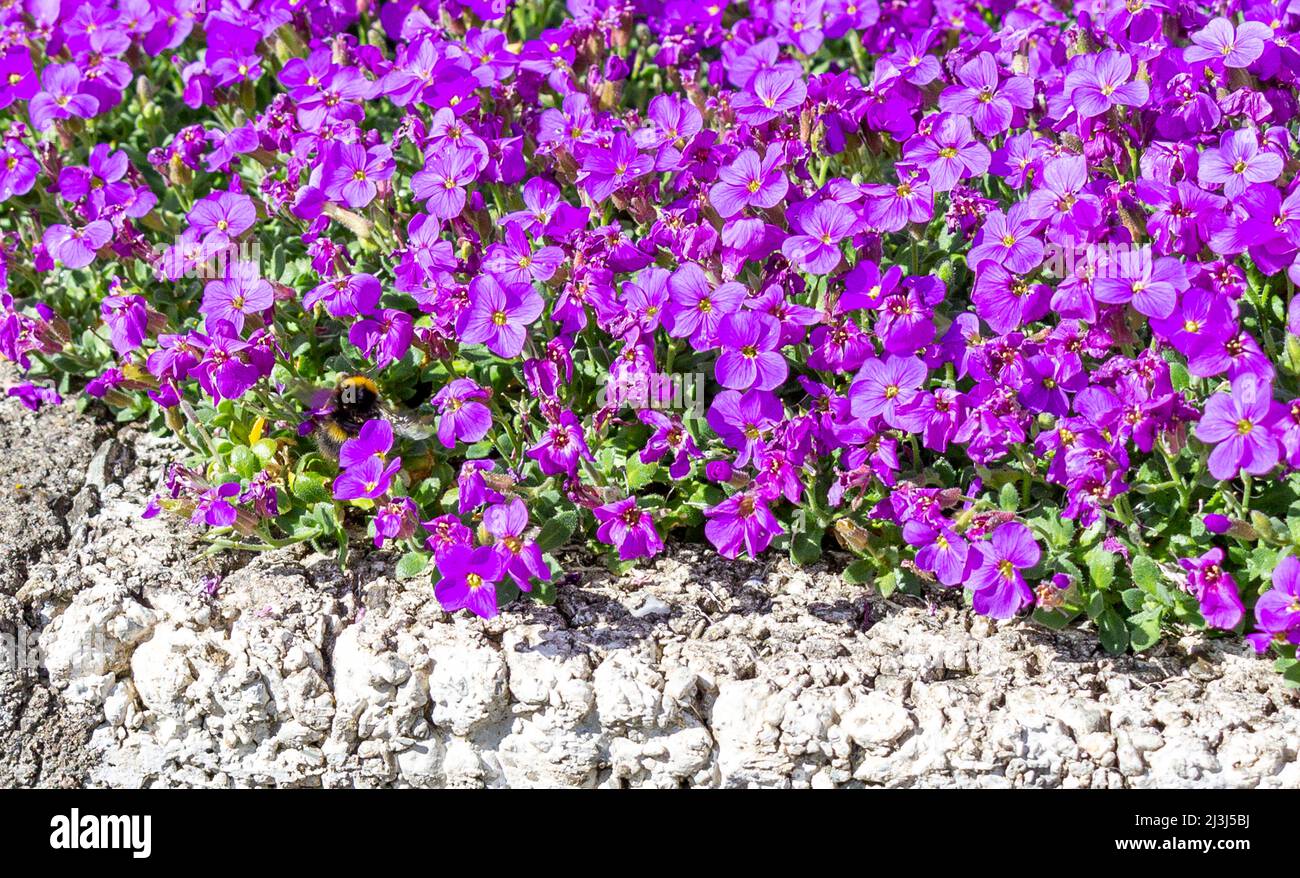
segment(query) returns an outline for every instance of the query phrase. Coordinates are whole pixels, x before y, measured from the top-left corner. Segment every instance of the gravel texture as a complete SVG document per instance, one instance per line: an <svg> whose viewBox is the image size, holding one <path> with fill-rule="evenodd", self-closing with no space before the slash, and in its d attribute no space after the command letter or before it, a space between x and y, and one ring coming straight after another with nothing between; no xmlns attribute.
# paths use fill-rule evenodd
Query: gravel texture
<svg viewBox="0 0 1300 878"><path fill-rule="evenodd" d="M210 560L186 522L139 516L174 449L164 440L101 425L64 407L32 415L7 398L0 405L0 537L0 644L26 638L42 654L39 663L0 660L0 785L377 787L384 786L737 786L1300 787L1300 709L1268 665L1234 644L1191 637L1139 657L1107 657L1090 630L1050 632L1019 622L999 624L969 614L954 594L885 600L842 582L831 565L799 570L780 559L762 565L729 562L687 547L619 578L572 561L556 607L518 604L489 622L440 611L427 580L396 580L390 554L360 552L356 569L343 576L328 558L299 549ZM199 586L212 573L226 574L216 599Z"/></svg>

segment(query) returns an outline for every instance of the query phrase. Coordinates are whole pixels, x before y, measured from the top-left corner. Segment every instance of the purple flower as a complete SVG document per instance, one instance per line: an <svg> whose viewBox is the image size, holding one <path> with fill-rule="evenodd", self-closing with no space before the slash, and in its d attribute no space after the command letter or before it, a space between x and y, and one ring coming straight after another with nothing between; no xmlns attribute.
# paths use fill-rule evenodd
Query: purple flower
<svg viewBox="0 0 1300 878"><path fill-rule="evenodd" d="M243 331L246 317L269 309L273 305L274 291L269 282L260 276L257 266L250 263L235 262L230 264L225 278L209 282L205 288L202 303L199 310L210 321L228 321L238 333Z"/></svg>
<svg viewBox="0 0 1300 878"><path fill-rule="evenodd" d="M379 145L368 150L360 144L337 144L331 154L324 183L325 196L332 200L341 202L352 208L364 207L374 199L378 191L377 184L390 178L396 169L389 146Z"/></svg>
<svg viewBox="0 0 1300 878"><path fill-rule="evenodd" d="M490 410L483 401L490 398L492 392L470 379L457 378L441 389L432 399L432 403L440 409L441 413L437 432L439 439L446 448L453 449L458 441L474 444L484 437L491 428L492 418Z"/></svg>
<svg viewBox="0 0 1300 878"><path fill-rule="evenodd" d="M1210 61L1221 61L1227 68L1246 68L1263 55L1265 41L1273 41L1273 31L1268 25L1257 21L1248 21L1235 28L1227 18L1214 18L1205 28L1191 35L1193 45L1184 49L1184 57L1187 62Z"/></svg>
<svg viewBox="0 0 1300 878"><path fill-rule="evenodd" d="M18 140L4 140L0 145L0 204L13 197L24 195L32 189L40 172L40 166L28 148Z"/></svg>
<svg viewBox="0 0 1300 878"><path fill-rule="evenodd" d="M339 454L339 465L345 469L359 466L373 459L383 460L393 445L394 435L392 425L385 419L372 419L363 425L357 436L347 440L342 444Z"/></svg>
<svg viewBox="0 0 1300 878"><path fill-rule="evenodd" d="M145 299L141 296L108 296L101 303L101 314L110 332L110 341L119 356L126 357L139 348L146 337L149 315Z"/></svg>
<svg viewBox="0 0 1300 878"><path fill-rule="evenodd" d="M37 411L45 404L62 405L63 399L54 387L41 387L28 382L20 384L7 389L7 396L18 398L22 405L32 411Z"/></svg>
<svg viewBox="0 0 1300 878"><path fill-rule="evenodd" d="M801 71L798 67L783 66L760 70L743 90L733 98L732 105L741 121L754 125L759 125L801 105L807 96L807 87L803 80Z"/></svg>
<svg viewBox="0 0 1300 878"><path fill-rule="evenodd" d="M667 281L672 298L668 316L669 324L669 335L677 338L688 337L696 350L706 350L717 345L717 336L723 317L739 309L747 294L746 289L738 283L732 282L713 288L701 267L694 263L687 263L679 268Z"/></svg>
<svg viewBox="0 0 1300 878"><path fill-rule="evenodd" d="M888 425L898 428L906 428L899 412L914 400L927 377L926 365L915 357L890 356L886 360L872 359L863 364L850 388L849 395L851 410L855 417L864 421L880 415Z"/></svg>
<svg viewBox="0 0 1300 878"><path fill-rule="evenodd" d="M239 482L227 482L210 488L198 497L191 519L192 524L205 524L215 527L227 527L233 525L237 518L237 510L229 501L241 492Z"/></svg>
<svg viewBox="0 0 1300 878"><path fill-rule="evenodd" d="M751 390L743 394L735 390L728 390L720 393L714 398L706 416L708 424L727 446L740 452L735 462L736 466L745 466L759 449L763 447L772 430L784 415L784 408L780 400L769 391Z"/></svg>
<svg viewBox="0 0 1300 878"><path fill-rule="evenodd" d="M586 443L581 423L571 411L565 410L548 426L539 442L528 449L527 455L537 461L544 475L564 474L572 476L577 473L580 459L593 460Z"/></svg>
<svg viewBox="0 0 1300 878"><path fill-rule="evenodd" d="M1284 164L1282 158L1273 152L1260 150L1256 134L1253 128L1243 128L1239 130L1223 132L1218 149L1207 149L1201 154L1198 165L1200 183L1205 186L1223 185L1225 195L1229 198L1235 198L1243 194L1251 184L1272 182L1281 174Z"/></svg>
<svg viewBox="0 0 1300 878"><path fill-rule="evenodd" d="M396 497L377 507L374 522L374 545L381 549L386 541L407 539L413 535L418 521L418 508L409 497Z"/></svg>
<svg viewBox="0 0 1300 878"><path fill-rule="evenodd" d="M615 192L637 179L651 172L655 163L654 159L639 153L634 142L625 132L616 132L608 148L588 148L581 150L582 170L579 180L592 201L599 204L607 199Z"/></svg>
<svg viewBox="0 0 1300 878"><path fill-rule="evenodd" d="M949 87L940 96L940 107L943 111L971 117L981 133L989 138L1010 128L1015 108L1027 109L1033 106L1034 88L1030 78L1017 76L1000 83L997 63L993 55L982 51L976 58L963 65L958 72L958 78L962 85Z"/></svg>
<svg viewBox="0 0 1300 878"><path fill-rule="evenodd" d="M543 558L541 550L534 541L525 539L524 534L528 527L528 512L522 500L516 498L491 506L483 513L483 527L494 539L494 546L501 558L505 569L521 590L530 591L532 577L547 581L551 580L551 572Z"/></svg>
<svg viewBox="0 0 1300 878"><path fill-rule="evenodd" d="M655 429L639 456L642 463L651 463L671 454L672 460L669 466L670 477L677 480L685 478L689 473L692 459L702 456L691 434L687 431L679 418L648 409L638 412L638 419Z"/></svg>
<svg viewBox="0 0 1300 878"><path fill-rule="evenodd" d="M716 378L722 386L742 391L754 388L761 390L773 390L784 382L788 374L788 366L780 350L781 323L769 315L750 311L739 311L726 316L721 323L718 338L722 351L715 366Z"/></svg>
<svg viewBox="0 0 1300 878"><path fill-rule="evenodd" d="M1210 398L1195 431L1196 437L1207 444L1216 444L1208 460L1209 471L1216 479L1232 479L1241 471L1256 475L1266 474L1277 464L1279 456L1278 443L1267 428L1272 399L1272 386L1250 374L1244 374L1233 380L1230 393L1217 393Z"/></svg>
<svg viewBox="0 0 1300 878"><path fill-rule="evenodd" d="M326 311L333 317L342 318L373 313L382 295L382 288L377 278L369 274L363 273L336 277L326 280L311 290L302 300L303 308L309 310L319 303L323 303Z"/></svg>
<svg viewBox="0 0 1300 878"><path fill-rule="evenodd" d="M401 458L395 458L386 465L382 457L370 456L360 463L347 469L336 477L333 484L333 497L338 500L348 500L361 498L376 499L384 495L389 489L392 477L401 469Z"/></svg>
<svg viewBox="0 0 1300 878"><path fill-rule="evenodd" d="M795 223L801 234L791 236L782 244L782 253L797 267L812 274L826 274L839 265L842 257L838 244L854 230L857 220L851 209L835 201L822 200L809 210L800 212Z"/></svg>
<svg viewBox="0 0 1300 878"><path fill-rule="evenodd" d="M772 208L784 201L788 188L788 180L780 167L782 156L778 149L769 149L762 161L754 150L746 149L738 155L731 165L718 171L718 180L710 190L710 200L714 207L723 218L730 218L746 207Z"/></svg>
<svg viewBox="0 0 1300 878"><path fill-rule="evenodd" d="M96 257L97 251L112 239L113 231L111 224L103 220L96 220L79 229L60 224L50 225L45 231L42 238L43 243L50 256L63 264L66 268L73 269L83 268L91 264Z"/></svg>
<svg viewBox="0 0 1300 878"><path fill-rule="evenodd" d="M1256 632L1246 637L1261 655L1273 643L1283 644L1300 642L1300 560L1293 556L1288 556L1279 561L1272 574L1272 588L1260 597L1255 606Z"/></svg>
<svg viewBox="0 0 1300 878"><path fill-rule="evenodd" d="M1148 84L1141 81L1129 81L1133 66L1131 57L1121 52L1109 50L1095 56L1080 56L1074 69L1067 75L1065 87L1079 116L1086 119L1104 114L1115 106L1127 106L1140 107L1146 104L1149 94Z"/></svg>
<svg viewBox="0 0 1300 878"><path fill-rule="evenodd" d="M944 586L957 586L963 581L969 550L969 542L946 526L933 526L917 520L906 522L903 529L903 537L908 544L917 547L915 562L921 569L933 572Z"/></svg>
<svg viewBox="0 0 1300 878"><path fill-rule="evenodd" d="M435 217L442 220L449 220L459 216L463 212L466 202L466 187L476 179L479 171L478 154L462 147L453 147L435 151L431 154L425 167L411 177L412 194L425 203L426 210Z"/></svg>
<svg viewBox="0 0 1300 878"><path fill-rule="evenodd" d="M736 494L715 506L705 510L705 535L724 558L735 559L743 549L751 558L755 558L769 546L774 536L785 533L784 529L768 507L767 500L755 491L744 491Z"/></svg>
<svg viewBox="0 0 1300 878"><path fill-rule="evenodd" d="M663 551L664 545L654 525L651 515L638 507L634 496L592 509L598 524L597 539L618 548L620 560L629 560L656 555Z"/></svg>
<svg viewBox="0 0 1300 878"><path fill-rule="evenodd" d="M492 275L481 275L472 282L470 290L470 306L457 320L456 331L461 341L467 343L483 343L497 356L508 359L518 356L523 349L527 336L527 327L539 317L544 306L543 299L528 285L516 285L506 288Z"/></svg>
<svg viewBox="0 0 1300 878"><path fill-rule="evenodd" d="M990 212L976 238L976 244L970 250L967 258L970 265L977 269L985 262L1000 264L1013 273L1026 274L1041 264L1045 248L1041 239L1036 236L1040 221L1032 216L1032 211L1026 203L1018 202L1005 214L1000 210Z"/></svg>
<svg viewBox="0 0 1300 878"><path fill-rule="evenodd" d="M236 192L219 191L196 203L186 217L192 229L210 243L225 243L236 238L251 227L256 220L256 210L252 201L248 196Z"/></svg>
<svg viewBox="0 0 1300 878"><path fill-rule="evenodd" d="M988 542L978 542L971 545L964 585L973 591L973 608L977 613L997 619L1012 618L1025 607L1033 603L1033 592L1026 583L1020 571L1037 565L1042 553L1027 527L1015 520L999 525Z"/></svg>
<svg viewBox="0 0 1300 878"><path fill-rule="evenodd" d="M41 75L42 90L32 97L28 109L33 127L39 131L44 131L56 120L73 117L88 118L96 115L100 108L100 101L92 95L82 91L83 81L82 74L77 64L73 63L47 65Z"/></svg>
<svg viewBox="0 0 1300 878"><path fill-rule="evenodd" d="M962 179L983 175L990 167L991 158L988 148L974 138L969 120L965 116L944 114L934 126L928 137L915 137L908 141L905 154L906 158L924 168L929 175L928 182L933 191L948 192Z"/></svg>
<svg viewBox="0 0 1300 878"><path fill-rule="evenodd" d="M504 575L504 564L500 554L492 545L473 548L455 545L437 560L441 578L435 586L435 596L444 610L450 613L465 607L486 620L498 615L496 584Z"/></svg>
<svg viewBox="0 0 1300 878"><path fill-rule="evenodd" d="M1149 250L1144 248L1139 250L1122 254L1118 262L1118 277L1110 276L1100 278L1094 282L1093 293L1097 301L1113 304L1131 302L1135 310L1148 317L1158 319L1168 317L1175 309L1179 295L1188 285L1183 265L1178 259L1171 257L1153 258Z"/></svg>
<svg viewBox="0 0 1300 878"><path fill-rule="evenodd" d="M504 242L491 245L482 266L508 286L527 284L533 281L545 281L550 279L564 260L564 251L558 246L548 246L533 250L522 227L514 222L506 225Z"/></svg>
<svg viewBox="0 0 1300 878"><path fill-rule="evenodd" d="M402 358L410 348L414 333L414 318L405 312L394 309L381 309L375 316L359 320L349 328L349 341L361 350L365 356L374 360L376 369L382 369L391 363Z"/></svg>
<svg viewBox="0 0 1300 878"><path fill-rule="evenodd" d="M1187 573L1187 589L1199 602L1202 616L1209 627L1230 630L1237 627L1244 615L1244 608L1234 578L1223 567L1225 554L1222 548L1214 547L1197 559L1185 558L1179 559L1179 563Z"/></svg>

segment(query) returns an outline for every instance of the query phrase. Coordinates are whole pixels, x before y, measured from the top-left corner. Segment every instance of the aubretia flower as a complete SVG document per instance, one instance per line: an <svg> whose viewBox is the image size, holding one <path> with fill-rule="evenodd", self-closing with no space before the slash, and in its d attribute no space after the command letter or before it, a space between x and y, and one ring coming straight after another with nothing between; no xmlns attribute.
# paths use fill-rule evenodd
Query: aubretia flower
<svg viewBox="0 0 1300 878"><path fill-rule="evenodd" d="M1272 399L1272 385L1246 373L1233 381L1230 393L1221 392L1210 397L1195 432L1197 439L1216 446L1209 456L1208 468L1216 479L1232 479L1241 471L1256 475L1266 474L1277 464L1279 456L1278 443L1267 428Z"/></svg>
<svg viewBox="0 0 1300 878"><path fill-rule="evenodd" d="M617 548L621 561L657 555L664 550L664 545L655 528L651 515L638 507L634 496L592 509L599 526L597 533L598 539Z"/></svg>
<svg viewBox="0 0 1300 878"><path fill-rule="evenodd" d="M528 512L522 500L516 498L490 506L483 514L484 529L494 538L494 543L505 569L521 590L526 592L531 590L531 581L533 577L546 581L551 580L551 572L543 558L541 550L534 541L526 539L524 535L528 527Z"/></svg>
<svg viewBox="0 0 1300 878"><path fill-rule="evenodd" d="M209 243L224 243L234 239L253 226L256 219L256 210L252 201L248 196L236 192L219 191L201 200L190 210L186 217L192 229Z"/></svg>
<svg viewBox="0 0 1300 878"><path fill-rule="evenodd" d="M205 524L215 527L227 527L233 525L237 518L237 511L230 501L240 493L240 484L236 482L227 482L220 485L212 487L202 493L195 502L195 508L190 520L195 524Z"/></svg>
<svg viewBox="0 0 1300 878"><path fill-rule="evenodd" d="M949 87L940 94L940 107L943 111L971 117L979 131L989 138L1010 128L1015 108L1027 109L1033 106L1034 86L1028 77L1014 76L1000 83L996 59L989 52L981 52L977 57L963 65L958 71L958 78L962 85Z"/></svg>
<svg viewBox="0 0 1300 878"><path fill-rule="evenodd" d="M199 311L213 321L228 321L238 333L243 331L246 317L266 310L271 307L274 297L274 292L269 282L261 277L256 266L249 263L234 263L229 266L228 274L225 278L209 282L206 286Z"/></svg>
<svg viewBox="0 0 1300 878"><path fill-rule="evenodd" d="M650 173L654 167L654 159L639 153L635 143L625 132L619 131L608 148L589 148L582 152L582 171L579 180L593 201L599 204L609 198L612 194L638 178Z"/></svg>
<svg viewBox="0 0 1300 878"><path fill-rule="evenodd" d="M849 394L851 409L854 417L864 420L880 415L888 425L903 428L900 410L913 400L927 377L925 365L915 357L890 356L887 360L871 359L863 365L850 388Z"/></svg>
<svg viewBox="0 0 1300 878"><path fill-rule="evenodd" d="M457 378L441 389L430 401L442 411L437 431L439 439L446 448L454 448L457 441L475 443L484 437L492 426L491 412L483 401L491 397L490 391L469 378Z"/></svg>
<svg viewBox="0 0 1300 878"><path fill-rule="evenodd" d="M455 545L437 560L441 577L434 588L435 596L444 610L450 613L465 607L486 620L498 615L496 584L504 575L505 565L499 552L492 545L473 548Z"/></svg>
<svg viewBox="0 0 1300 878"><path fill-rule="evenodd" d="M527 336L527 327L539 317L544 306L543 300L531 286L516 285L506 288L492 275L481 275L472 282L470 293L470 307L457 319L457 334L463 343L483 343L497 356L508 359L518 356L523 349Z"/></svg>
<svg viewBox="0 0 1300 878"><path fill-rule="evenodd" d="M1187 589L1199 602L1202 616L1208 626L1225 630L1235 629L1245 614L1235 579L1222 567L1226 556L1223 549L1215 546L1197 559L1183 558L1178 562L1187 573Z"/></svg>
<svg viewBox="0 0 1300 878"><path fill-rule="evenodd" d="M971 131L970 121L963 115L944 114L937 122L928 137L915 137L908 141L905 154L907 160L916 163L928 172L928 182L934 191L942 192L951 190L959 180L982 175L989 169L991 158L988 148L977 141Z"/></svg>
<svg viewBox="0 0 1300 878"><path fill-rule="evenodd" d="M1025 581L1020 571L1037 565L1042 553L1027 527L1015 520L1000 525L994 530L990 541L971 544L964 585L973 591L973 608L977 613L997 619L1012 618L1025 607L1033 603L1034 594Z"/></svg>
<svg viewBox="0 0 1300 878"><path fill-rule="evenodd" d="M706 415L708 424L727 446L740 452L735 462L737 466L745 466L764 442L767 435L783 416L784 408L779 399L768 391L750 390L743 394L734 390L727 390L716 395Z"/></svg>
<svg viewBox="0 0 1300 878"><path fill-rule="evenodd" d="M788 374L788 367L784 357L779 351L781 330L779 322L769 315L748 311L740 311L726 316L722 321L718 337L722 352L715 366L716 378L722 386L739 390L754 388L761 390L771 390L781 386Z"/></svg>
<svg viewBox="0 0 1300 878"><path fill-rule="evenodd" d="M43 234L43 243L50 256L62 263L66 268L73 269L84 268L94 261L98 250L111 240L113 232L111 224L102 220L95 220L80 228L73 228L66 225L56 224L49 226Z"/></svg>
<svg viewBox="0 0 1300 878"><path fill-rule="evenodd" d="M1233 131L1223 132L1218 149L1207 149L1201 155L1198 163L1200 184L1208 186L1223 185L1225 195L1229 198L1235 198L1243 194L1250 184L1271 182L1281 174L1284 164L1282 158L1273 152L1260 150L1256 133L1252 128L1244 128Z"/></svg>
<svg viewBox="0 0 1300 878"><path fill-rule="evenodd" d="M88 118L93 116L100 110L100 102L96 97L83 91L84 86L82 73L75 63L49 64L41 73L41 91L32 97L28 109L33 127L40 131L47 129L54 121L73 117Z"/></svg>
<svg viewBox="0 0 1300 878"><path fill-rule="evenodd" d="M477 155L473 151L458 147L438 151L430 156L427 165L411 177L412 195L425 202L426 211L438 219L447 220L457 217L463 212L466 202L466 187L475 180L479 171Z"/></svg>
<svg viewBox="0 0 1300 878"><path fill-rule="evenodd" d="M984 224L967 256L968 264L978 269L982 262L991 262L1000 264L1013 273L1022 274L1027 273L1041 264L1044 252L1043 241L1035 235L1041 222L1032 216L1032 211L1027 204L1020 202L1012 206L1009 212L993 211L988 214Z"/></svg>
<svg viewBox="0 0 1300 878"><path fill-rule="evenodd" d="M797 267L812 274L826 274L839 265L842 257L839 246L840 242L852 232L857 220L851 209L837 202L823 200L808 211L799 214L796 224L801 234L791 236L782 244L782 253Z"/></svg>
<svg viewBox="0 0 1300 878"><path fill-rule="evenodd" d="M546 429L538 442L528 449L527 455L537 461L544 475L562 474L575 475L581 459L589 460L593 459L586 443L581 423L571 411L565 410Z"/></svg>
<svg viewBox="0 0 1300 878"><path fill-rule="evenodd" d="M735 559L743 549L751 558L755 558L768 547L775 536L785 533L784 529L768 507L767 500L755 491L745 491L736 494L715 506L705 510L705 535L724 558Z"/></svg>
<svg viewBox="0 0 1300 878"><path fill-rule="evenodd" d="M776 118L785 112L801 105L807 96L807 88L799 68L783 67L760 70L740 94L733 97L732 104L739 119L752 125L758 125Z"/></svg>
<svg viewBox="0 0 1300 878"><path fill-rule="evenodd" d="M731 165L718 171L718 182L710 189L710 200L714 207L724 219L733 216L746 207L772 208L784 201L788 188L788 180L780 168L781 154L777 149L769 149L762 160L752 148L740 153Z"/></svg>
<svg viewBox="0 0 1300 878"><path fill-rule="evenodd" d="M506 225L504 242L492 245L482 266L494 275L504 284L515 285L550 280L564 259L564 252L560 247L546 246L533 250L522 227L514 222Z"/></svg>
<svg viewBox="0 0 1300 878"><path fill-rule="evenodd" d="M1247 21L1236 27L1225 17L1214 18L1205 28L1190 35L1194 44L1184 50L1184 57L1188 62L1207 61L1221 61L1227 68L1246 68L1263 54L1265 41L1273 41L1273 31L1268 25L1257 21Z"/></svg>
<svg viewBox="0 0 1300 878"><path fill-rule="evenodd" d="M1135 310L1148 317L1157 319L1168 317L1177 305L1178 294L1186 288L1188 282L1182 263L1174 257L1153 258L1147 249L1125 254L1119 261L1117 276L1106 276L1096 280L1093 289L1094 297L1101 302L1115 304L1131 302Z"/></svg>
<svg viewBox="0 0 1300 878"><path fill-rule="evenodd" d="M418 508L409 497L396 497L377 507L374 522L374 546L381 549L386 541L407 539L414 534L418 518Z"/></svg>
<svg viewBox="0 0 1300 878"><path fill-rule="evenodd" d="M1259 597L1254 609L1257 631L1246 638L1261 655L1273 643L1283 644L1300 642L1300 559L1289 555L1279 561L1272 574L1272 588Z"/></svg>
<svg viewBox="0 0 1300 878"><path fill-rule="evenodd" d="M969 550L969 542L945 525L937 527L915 520L906 523L903 528L903 538L908 544L917 547L915 562L922 569L932 572L944 586L960 585L964 577Z"/></svg>
<svg viewBox="0 0 1300 878"><path fill-rule="evenodd" d="M1140 107L1146 104L1149 94L1148 84L1141 81L1129 81L1133 67L1132 58L1125 53L1109 50L1095 57L1081 56L1077 61L1077 66L1067 75L1065 87L1076 110L1081 117L1090 118L1104 114L1115 106L1129 106Z"/></svg>
<svg viewBox="0 0 1300 878"><path fill-rule="evenodd" d="M146 336L149 317L148 309L144 297L136 295L108 296L101 303L101 315L109 329L111 343L119 356L126 357L139 348Z"/></svg>
<svg viewBox="0 0 1300 878"><path fill-rule="evenodd" d="M360 349L367 358L373 359L376 369L382 369L391 363L402 358L410 348L414 332L414 319L407 313L394 309L382 309L373 317L359 320L349 328L348 338L351 343Z"/></svg>
<svg viewBox="0 0 1300 878"><path fill-rule="evenodd" d="M356 467L373 459L383 460L393 445L394 435L392 425L386 420L378 418L366 422L361 428L358 435L345 441L339 450L339 465L344 468Z"/></svg>
<svg viewBox="0 0 1300 878"><path fill-rule="evenodd" d="M388 491L393 476L401 469L401 458L396 458L387 463L379 456L370 456L354 466L347 469L336 477L333 484L333 497L338 500L348 500L362 498L376 499L382 496Z"/></svg>
<svg viewBox="0 0 1300 878"><path fill-rule="evenodd" d="M367 149L359 144L338 144L330 158L328 175L324 187L325 195L352 208L362 208L374 199L378 190L376 184L388 180L394 172L395 166L390 149L383 145Z"/></svg>
<svg viewBox="0 0 1300 878"><path fill-rule="evenodd" d="M58 405L62 404L64 398L52 387L41 387L28 382L20 384L7 389L7 396L17 398L23 406L32 411L39 411L45 404Z"/></svg>
<svg viewBox="0 0 1300 878"><path fill-rule="evenodd" d="M705 350L716 345L718 331L724 316L738 310L747 293L742 284L731 282L713 288L703 270L696 263L687 263L679 268L667 281L672 298L669 313L669 335L675 337L688 337L696 350Z"/></svg>

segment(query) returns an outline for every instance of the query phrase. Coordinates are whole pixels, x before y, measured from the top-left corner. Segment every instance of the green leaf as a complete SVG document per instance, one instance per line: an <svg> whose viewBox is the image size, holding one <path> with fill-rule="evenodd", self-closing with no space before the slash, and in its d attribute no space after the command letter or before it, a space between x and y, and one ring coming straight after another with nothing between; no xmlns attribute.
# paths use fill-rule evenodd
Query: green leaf
<svg viewBox="0 0 1300 878"><path fill-rule="evenodd" d="M1130 618L1129 623L1131 645L1135 651L1143 651L1156 644L1160 640L1162 614L1159 610L1143 612Z"/></svg>
<svg viewBox="0 0 1300 878"><path fill-rule="evenodd" d="M1131 588L1122 592L1121 596L1125 606L1132 612L1138 612L1142 610L1147 596L1146 592L1139 588Z"/></svg>
<svg viewBox="0 0 1300 878"><path fill-rule="evenodd" d="M1104 548L1104 543L1092 549L1085 558L1088 568L1090 581L1098 590L1107 590L1113 582L1116 554Z"/></svg>
<svg viewBox="0 0 1300 878"><path fill-rule="evenodd" d="M889 598L896 589L898 584L895 571L891 571L876 579L876 586L882 597Z"/></svg>
<svg viewBox="0 0 1300 878"><path fill-rule="evenodd" d="M1013 482L1006 482L999 491L999 507L1004 511L1011 512L1015 512L1018 508L1020 500L1019 487L1017 483Z"/></svg>
<svg viewBox="0 0 1300 878"><path fill-rule="evenodd" d="M848 565L844 571L842 578L847 584L867 584L874 578L875 568L873 562L869 559L860 559Z"/></svg>
<svg viewBox="0 0 1300 878"><path fill-rule="evenodd" d="M822 555L822 539L824 535L824 528L812 526L805 530L794 534L790 543L790 558L797 566L807 566L819 560Z"/></svg>
<svg viewBox="0 0 1300 878"><path fill-rule="evenodd" d="M326 477L310 472L304 472L298 474L294 480L291 493L297 498L308 504L313 504L331 500L331 495L326 486L327 481Z"/></svg>
<svg viewBox="0 0 1300 878"><path fill-rule="evenodd" d="M553 551L561 547L571 538L577 527L578 520L576 512L572 510L564 510L556 514L545 522L536 540L538 547L544 552Z"/></svg>
<svg viewBox="0 0 1300 878"><path fill-rule="evenodd" d="M1107 607L1105 596L1099 592L1095 592L1088 597L1086 607L1086 611L1089 618L1095 621L1106 611Z"/></svg>
<svg viewBox="0 0 1300 878"><path fill-rule="evenodd" d="M1130 640L1128 628L1121 617L1113 609L1108 609L1098 617L1097 622L1101 642L1104 649L1112 655L1122 654L1128 648Z"/></svg>
<svg viewBox="0 0 1300 878"><path fill-rule="evenodd" d="M251 449L245 446L235 446L230 454L229 459L232 468L244 478L251 479L261 468L261 461Z"/></svg>
<svg viewBox="0 0 1300 878"><path fill-rule="evenodd" d="M1134 584L1146 594L1154 595L1158 593L1160 580L1162 575L1159 566L1149 556L1139 555L1133 561L1131 571Z"/></svg>
<svg viewBox="0 0 1300 878"><path fill-rule="evenodd" d="M424 571L427 566L429 558L428 554L418 551L411 551L402 556L396 564L396 575L399 580L409 579L417 576Z"/></svg>
<svg viewBox="0 0 1300 878"><path fill-rule="evenodd" d="M629 491L636 491L655 480L662 473L657 463L651 464L645 464L641 462L638 455L632 455L627 458L625 469L627 484Z"/></svg>

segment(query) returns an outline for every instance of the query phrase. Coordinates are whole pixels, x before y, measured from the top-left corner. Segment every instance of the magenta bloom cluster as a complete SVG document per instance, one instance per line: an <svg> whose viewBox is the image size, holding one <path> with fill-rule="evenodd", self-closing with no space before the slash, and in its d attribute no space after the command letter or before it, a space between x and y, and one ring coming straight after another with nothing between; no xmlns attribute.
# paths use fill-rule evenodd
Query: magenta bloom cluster
<svg viewBox="0 0 1300 878"><path fill-rule="evenodd" d="M727 559L784 550L803 563L839 545L865 579L965 589L976 612L1003 619L1034 609L1047 624L1089 617L1110 646L1144 645L1171 625L1233 630L1289 659L1300 636L1292 522L1300 455L1300 197L1296 185L1300 10L1288 1L1083 3L843 0L568 0L567 4L494 0L27 1L0 11L0 202L4 202L0 353L34 376L12 392L33 408L79 391L177 427L197 412L208 443L163 493L201 523L269 541L345 527L341 503L369 520L374 540L429 554L444 607L494 615L506 590L553 584L552 542L583 534L620 564L662 553L667 537L705 540ZM328 461L312 442L331 411L292 403L292 383L364 371L431 429L411 436L395 416L375 416Z"/></svg>

